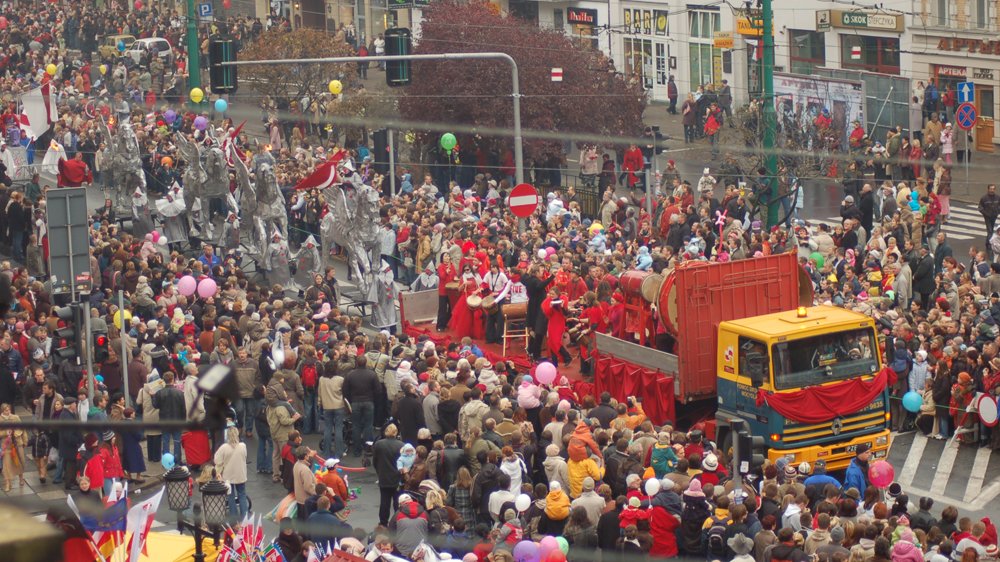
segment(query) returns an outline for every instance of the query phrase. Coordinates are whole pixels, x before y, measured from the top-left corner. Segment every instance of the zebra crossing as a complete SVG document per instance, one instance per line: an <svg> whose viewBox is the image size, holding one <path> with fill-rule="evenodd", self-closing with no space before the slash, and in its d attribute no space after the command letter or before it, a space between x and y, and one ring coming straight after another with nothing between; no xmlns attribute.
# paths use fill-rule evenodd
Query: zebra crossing
<svg viewBox="0 0 1000 562"><path fill-rule="evenodd" d="M959 241L986 241L986 232L984 220L978 211L976 205L952 201L950 209L950 214L948 222L944 224L943 229L948 238ZM842 219L838 216L825 218L807 219L808 223L822 223L834 227L842 224Z"/></svg>
<svg viewBox="0 0 1000 562"><path fill-rule="evenodd" d="M893 435L887 460L896 470L896 480L913 501L918 497L927 496L945 504L958 502L974 510L980 510L1000 494L1000 455L993 455L990 448L959 444L953 440L946 441L929 439L918 431Z"/></svg>

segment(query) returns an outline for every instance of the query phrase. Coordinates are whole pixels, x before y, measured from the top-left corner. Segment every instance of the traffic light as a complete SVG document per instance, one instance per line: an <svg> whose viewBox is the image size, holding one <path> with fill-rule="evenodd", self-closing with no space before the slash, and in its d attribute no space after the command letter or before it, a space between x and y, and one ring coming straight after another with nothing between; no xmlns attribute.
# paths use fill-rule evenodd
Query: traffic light
<svg viewBox="0 0 1000 562"><path fill-rule="evenodd" d="M237 66L222 66L222 62L237 62L237 56L235 44L232 38L228 37L213 36L209 42L210 77L211 91L216 94L231 94L237 92Z"/></svg>
<svg viewBox="0 0 1000 562"><path fill-rule="evenodd" d="M104 333L93 333L94 363L100 363L106 361L109 355L110 346L108 334Z"/></svg>
<svg viewBox="0 0 1000 562"><path fill-rule="evenodd" d="M742 473L757 472L763 465L767 456L767 449L764 438L760 436L755 436L751 434L749 428L744 425L737 433L739 457L740 456L738 467Z"/></svg>
<svg viewBox="0 0 1000 562"><path fill-rule="evenodd" d="M412 47L412 34L409 28L391 28L385 30L384 36L385 42L385 54L391 56L410 55ZM400 61L386 61L386 84L391 87L409 85L411 81L411 61L407 60Z"/></svg>
<svg viewBox="0 0 1000 562"><path fill-rule="evenodd" d="M76 302L72 304L54 309L54 313L64 326L56 329L54 333L55 338L53 355L61 360L81 359L80 347L80 336L83 330L82 306Z"/></svg>

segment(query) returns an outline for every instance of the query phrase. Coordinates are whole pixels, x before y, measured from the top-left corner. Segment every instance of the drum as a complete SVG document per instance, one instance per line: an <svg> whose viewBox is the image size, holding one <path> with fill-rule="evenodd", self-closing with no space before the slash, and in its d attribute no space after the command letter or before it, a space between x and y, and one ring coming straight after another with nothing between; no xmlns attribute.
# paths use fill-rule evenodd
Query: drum
<svg viewBox="0 0 1000 562"><path fill-rule="evenodd" d="M506 320L526 320L528 304L527 301L518 303L510 303L505 305L503 309L503 313Z"/></svg>
<svg viewBox="0 0 1000 562"><path fill-rule="evenodd" d="M485 312L492 314L496 312L498 308L498 306L493 295L489 295L482 299L482 306Z"/></svg>
<svg viewBox="0 0 1000 562"><path fill-rule="evenodd" d="M647 278L654 273L647 271L639 271L633 270L625 272L620 278L619 281L622 291L626 296L639 297L643 297L643 284Z"/></svg>
<svg viewBox="0 0 1000 562"><path fill-rule="evenodd" d="M653 273L643 280L640 290L643 298L648 302L652 304L656 304L662 284L664 283L664 275Z"/></svg>
<svg viewBox="0 0 1000 562"><path fill-rule="evenodd" d="M467 297L467 305L469 309L479 309L483 303L483 298L477 295L471 295Z"/></svg>
<svg viewBox="0 0 1000 562"><path fill-rule="evenodd" d="M461 288L461 283L458 281L455 281L445 284L445 289L448 291L457 291Z"/></svg>

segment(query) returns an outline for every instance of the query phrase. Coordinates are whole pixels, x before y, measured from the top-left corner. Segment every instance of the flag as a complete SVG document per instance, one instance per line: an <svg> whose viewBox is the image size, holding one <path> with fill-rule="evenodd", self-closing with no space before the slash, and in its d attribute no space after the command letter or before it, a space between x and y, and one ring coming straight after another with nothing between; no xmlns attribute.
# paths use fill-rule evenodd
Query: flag
<svg viewBox="0 0 1000 562"><path fill-rule="evenodd" d="M29 135L39 139L58 119L58 113L55 96L50 95L50 83L45 83L40 86L28 92L21 97L22 111L28 120L27 129ZM26 126L23 122L22 128Z"/></svg>
<svg viewBox="0 0 1000 562"><path fill-rule="evenodd" d="M146 552L145 542L162 499L165 488L164 486L154 495L128 510L126 521L126 532L132 532L130 555L130 560L139 561L140 552Z"/></svg>
<svg viewBox="0 0 1000 562"><path fill-rule="evenodd" d="M295 186L294 190L301 190L317 188L322 189L338 184L340 180L337 170L337 166L347 153L341 149L331 156L328 160L321 164L307 177L299 181Z"/></svg>
<svg viewBox="0 0 1000 562"><path fill-rule="evenodd" d="M317 550L316 547L310 547L308 556L306 562L322 562L317 554Z"/></svg>
<svg viewBox="0 0 1000 562"><path fill-rule="evenodd" d="M264 562L285 562L285 558L283 556L281 552L273 542L266 547L262 552L263 557L262 558Z"/></svg>
<svg viewBox="0 0 1000 562"><path fill-rule="evenodd" d="M85 529L90 533L99 551L107 558L120 543L125 534L128 511L127 497L123 497L112 504L106 506L102 513L97 517L87 514L83 514L81 521Z"/></svg>

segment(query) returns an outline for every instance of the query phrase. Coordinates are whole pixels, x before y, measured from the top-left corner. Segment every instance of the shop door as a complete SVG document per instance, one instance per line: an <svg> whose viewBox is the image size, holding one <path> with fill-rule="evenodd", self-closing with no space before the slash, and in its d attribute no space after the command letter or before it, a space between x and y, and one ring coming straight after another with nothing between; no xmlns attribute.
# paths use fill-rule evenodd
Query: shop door
<svg viewBox="0 0 1000 562"><path fill-rule="evenodd" d="M977 151L988 152L994 152L994 146L993 142L994 130L994 89L990 86L976 85L975 99L976 103L978 118L977 122L974 128L975 146Z"/></svg>

